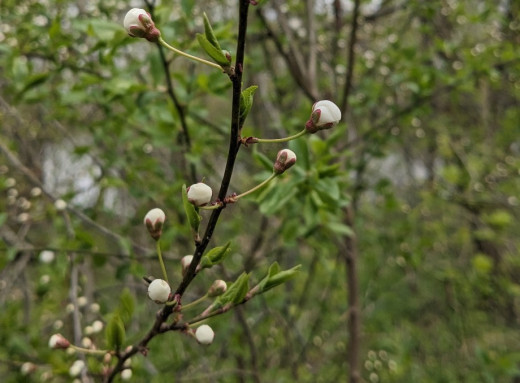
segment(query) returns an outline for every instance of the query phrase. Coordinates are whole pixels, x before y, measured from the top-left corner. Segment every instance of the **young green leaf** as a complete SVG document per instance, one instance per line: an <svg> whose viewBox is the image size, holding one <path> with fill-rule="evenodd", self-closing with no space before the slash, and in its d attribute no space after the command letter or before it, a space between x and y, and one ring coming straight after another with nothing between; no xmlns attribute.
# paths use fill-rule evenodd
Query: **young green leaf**
<svg viewBox="0 0 520 383"><path fill-rule="evenodd" d="M242 127L252 107L253 103L253 96L259 86L253 85L242 91L240 99L240 109L239 126Z"/></svg>
<svg viewBox="0 0 520 383"><path fill-rule="evenodd" d="M205 36L210 43L216 48L221 51L222 50L220 45L215 35L208 18L205 12L203 14L204 27L205 31Z"/></svg>
<svg viewBox="0 0 520 383"><path fill-rule="evenodd" d="M189 202L187 195L187 189L185 183L182 187L182 197L184 209L189 223L194 233L198 233L199 226L201 221L201 217L196 210L193 204Z"/></svg>
<svg viewBox="0 0 520 383"><path fill-rule="evenodd" d="M268 282L262 287L264 287L262 292L265 292L274 287L286 282L291 279L295 277L302 265L298 265L288 270L281 271L269 277Z"/></svg>
<svg viewBox="0 0 520 383"><path fill-rule="evenodd" d="M216 247L210 250L202 259L200 264L202 268L209 268L213 266L222 262L232 250L228 247L230 246L230 241L223 246Z"/></svg>
<svg viewBox="0 0 520 383"><path fill-rule="evenodd" d="M244 272L239 276L235 282L228 286L226 292L222 295L218 297L214 304L214 308L219 308L226 305L230 303L237 304L243 300L247 293L249 289L249 274Z"/></svg>
<svg viewBox="0 0 520 383"><path fill-rule="evenodd" d="M125 330L123 322L119 314L117 313L113 313L106 327L105 334L107 344L110 349L115 350L119 350L123 344L125 340Z"/></svg>
<svg viewBox="0 0 520 383"><path fill-rule="evenodd" d="M216 48L207 38L207 37L201 34L197 34L197 39L200 45L208 55L210 57L218 64L224 67L229 67L230 63L228 59L221 49Z"/></svg>

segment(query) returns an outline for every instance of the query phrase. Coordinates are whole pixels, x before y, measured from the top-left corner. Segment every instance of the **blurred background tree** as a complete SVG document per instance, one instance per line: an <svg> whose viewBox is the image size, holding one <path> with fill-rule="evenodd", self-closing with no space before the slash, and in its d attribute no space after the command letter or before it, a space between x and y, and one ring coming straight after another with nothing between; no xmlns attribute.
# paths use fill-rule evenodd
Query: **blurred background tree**
<svg viewBox="0 0 520 383"><path fill-rule="evenodd" d="M277 138L301 131L315 100L332 99L344 110L343 122L333 130L290 142L299 162L286 176L254 197L225 209L214 238L215 245L233 240L233 253L223 267L198 275L184 298L188 300L201 296L216 277L232 280L246 269L256 281L275 259L284 269L302 263L302 273L292 282L210 322L216 333L215 342L206 349L175 332L153 340L148 357L132 359L133 381L314 382L520 382L519 310L520 300L519 200L520 196L520 5L512 0L266 1L250 7L244 85L260 85L243 135ZM0 7L0 291L0 376L2 381L70 381L69 368L77 357L48 349L49 335L59 331L80 345L85 335L103 349L103 332L88 333L96 320L106 323L107 315L120 304L121 291L135 303L127 334L129 343L138 340L149 329L158 306L148 300L141 276L161 273L141 218L151 207L163 207L168 217L162 241L168 269L181 280L180 258L194 251L181 204L180 186L202 180L217 188L225 165L230 109L230 82L224 75L165 52L154 45L127 37L121 23L128 8L148 6L142 1L62 1L2 0ZM223 48L235 54L237 2L186 0L154 3L154 19L166 40L191 53L202 55L195 36L203 30L202 13L207 12ZM230 192L243 192L267 177L279 145L257 145L241 149ZM86 357L90 372L99 370L99 361ZM27 361L36 369L24 376Z"/></svg>

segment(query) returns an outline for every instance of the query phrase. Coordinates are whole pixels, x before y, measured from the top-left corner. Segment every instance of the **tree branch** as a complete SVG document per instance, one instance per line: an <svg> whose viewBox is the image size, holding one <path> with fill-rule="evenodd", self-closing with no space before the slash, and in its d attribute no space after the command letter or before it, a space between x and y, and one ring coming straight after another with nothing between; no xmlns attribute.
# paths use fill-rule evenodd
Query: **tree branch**
<svg viewBox="0 0 520 383"><path fill-rule="evenodd" d="M240 144L240 128L239 124L240 108L240 100L242 85L242 78L245 50L245 41L246 37L248 9L250 4L249 0L239 0L239 19L237 49L235 68L235 73L230 76L232 83L232 110L229 147L226 166L218 196L221 201L225 199L229 186ZM175 307L172 305L165 305L157 314L153 326L141 341L120 355L117 364L106 378L105 382L111 382L122 369L126 360L138 352L146 353L148 343L157 335L163 332L170 330L170 326L165 324L166 320L172 313ZM202 238L197 244L192 261L183 279L177 288L174 294L180 298L196 275L196 269L204 252L209 244L220 215L224 206L222 207L213 211L208 222L205 233Z"/></svg>

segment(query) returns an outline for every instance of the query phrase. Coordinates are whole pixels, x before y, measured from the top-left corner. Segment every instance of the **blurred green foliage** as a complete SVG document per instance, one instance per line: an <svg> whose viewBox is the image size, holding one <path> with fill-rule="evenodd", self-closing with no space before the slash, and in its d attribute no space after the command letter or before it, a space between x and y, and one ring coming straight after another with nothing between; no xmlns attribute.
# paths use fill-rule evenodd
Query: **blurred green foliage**
<svg viewBox="0 0 520 383"><path fill-rule="evenodd" d="M232 241L232 251L222 264L199 274L184 297L185 304L202 296L216 278L232 282L246 274L252 287L259 283L276 260L283 271L302 264L296 278L234 311L208 321L217 334L214 343L206 348L177 333L168 333L151 341L148 357L132 357L133 382L196 381L338 382L347 380L347 285L343 259L346 240L356 234L359 244L359 270L362 310L362 378L368 382L515 382L520 379L520 241L519 234L520 199L520 8L516 1L473 0L362 1L352 91L343 121L336 128L290 142L299 159L296 166L258 193L224 209L211 248ZM122 347L140 340L153 323L158 306L148 299L142 275L161 275L153 244L141 221L148 209L160 207L168 214L161 241L172 285L181 281L180 258L193 252L192 232L184 213L181 186L202 180L217 191L227 155L230 108L230 84L227 75L164 51L176 101L169 96L161 52L155 45L127 37L121 23L127 10L141 2L52 0L1 0L0 13L0 141L24 166L17 166L2 152L0 159L0 381L4 382L69 382L68 369L78 356L48 349L50 335L59 332L74 340L71 300L71 265L79 269L80 322L83 329L97 319L113 325L113 343L121 342L121 326L127 335ZM331 3L316 3L308 21L305 2L272 0L251 8L243 87L258 85L242 135L276 139L301 131L316 98L342 102L351 17L350 2L340 3L338 20ZM157 3L153 19L167 42L194 55L204 56L195 36L204 31L203 12L208 14L220 46L235 56L237 4L221 1L183 1ZM244 192L270 176L275 155L282 144L242 147L229 192ZM109 235L74 214L66 217L25 172L31 171L47 190L120 238ZM99 357L86 357L89 370L97 380L102 368ZM356 211L355 227L347 226L344 209L352 203ZM98 348L106 348L104 333L88 334ZM36 372L23 377L20 366L27 361L36 364ZM315 78L308 64L314 48L318 59ZM56 258L47 264L39 254L52 249ZM317 44L310 43L309 28L316 28ZM210 213L201 211L203 228ZM191 148L186 145L185 128L191 137Z"/></svg>

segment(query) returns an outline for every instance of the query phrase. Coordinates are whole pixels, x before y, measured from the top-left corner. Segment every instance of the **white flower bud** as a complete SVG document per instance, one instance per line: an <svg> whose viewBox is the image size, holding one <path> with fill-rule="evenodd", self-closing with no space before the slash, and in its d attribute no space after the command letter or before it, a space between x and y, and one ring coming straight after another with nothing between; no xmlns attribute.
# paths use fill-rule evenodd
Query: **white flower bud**
<svg viewBox="0 0 520 383"><path fill-rule="evenodd" d="M91 313L98 313L100 309L100 305L97 303L93 303L90 305L90 309Z"/></svg>
<svg viewBox="0 0 520 383"><path fill-rule="evenodd" d="M77 303L78 307L84 307L88 303L88 299L84 296L81 296L77 298Z"/></svg>
<svg viewBox="0 0 520 383"><path fill-rule="evenodd" d="M103 358L103 363L105 364L109 364L111 362L112 356L110 353L106 353Z"/></svg>
<svg viewBox="0 0 520 383"><path fill-rule="evenodd" d="M227 285L225 281L221 280L215 280L212 285L208 291L208 297L214 297L222 295L227 289Z"/></svg>
<svg viewBox="0 0 520 383"><path fill-rule="evenodd" d="M26 363L23 363L20 369L20 371L23 376L26 376L34 372L37 368L37 367L34 363L28 362L24 362Z"/></svg>
<svg viewBox="0 0 520 383"><path fill-rule="evenodd" d="M155 240L159 239L162 233L162 229L166 218L164 211L158 208L154 208L148 212L145 216L144 223L151 235Z"/></svg>
<svg viewBox="0 0 520 383"><path fill-rule="evenodd" d="M160 31L156 28L154 23L149 13L147 13L144 9L134 8L127 12L125 16L123 24L129 36L134 37L145 38L149 41L154 42L158 42L160 35Z"/></svg>
<svg viewBox="0 0 520 383"><path fill-rule="evenodd" d="M39 255L39 259L41 263L48 264L52 262L55 258L55 254L53 251L47 250L42 250Z"/></svg>
<svg viewBox="0 0 520 383"><path fill-rule="evenodd" d="M130 369L126 369L121 372L121 379L127 381L125 380L130 380L132 377L132 370Z"/></svg>
<svg viewBox="0 0 520 383"><path fill-rule="evenodd" d="M60 334L54 334L50 337L49 342L49 347L53 349L65 349L69 348L70 344L70 342L64 337Z"/></svg>
<svg viewBox="0 0 520 383"><path fill-rule="evenodd" d="M208 345L212 343L214 338L214 333L210 326L209 326L205 324L198 327L195 333L195 336L199 344Z"/></svg>
<svg viewBox="0 0 520 383"><path fill-rule="evenodd" d="M93 322L91 326L93 330L93 333L98 333L102 331L104 327L104 323L99 320L97 320Z"/></svg>
<svg viewBox="0 0 520 383"><path fill-rule="evenodd" d="M190 186L187 190L187 196L189 201L196 206L203 206L207 204L211 201L212 195L212 189L207 185L203 183L198 183Z"/></svg>
<svg viewBox="0 0 520 383"><path fill-rule="evenodd" d="M338 106L331 101L327 100L323 100L315 103L312 108L311 118L306 122L306 128L309 133L315 133L320 130L333 128L341 119L341 112Z"/></svg>
<svg viewBox="0 0 520 383"><path fill-rule="evenodd" d="M33 197L39 197L42 193L42 192L41 188L37 187L35 187L31 189L30 194Z"/></svg>
<svg viewBox="0 0 520 383"><path fill-rule="evenodd" d="M292 151L288 149L283 149L278 152L276 160L274 164L273 169L276 174L281 174L291 167L296 163L296 154Z"/></svg>
<svg viewBox="0 0 520 383"><path fill-rule="evenodd" d="M157 303L165 303L168 299L171 292L171 288L167 282L161 279L154 279L148 287L148 295L150 299Z"/></svg>
<svg viewBox="0 0 520 383"><path fill-rule="evenodd" d="M186 255L181 259L182 275L184 276L186 273L193 259L193 255Z"/></svg>
<svg viewBox="0 0 520 383"><path fill-rule="evenodd" d="M67 204L64 200L60 199L57 199L54 203L54 205L57 211L63 211L67 208Z"/></svg>
<svg viewBox="0 0 520 383"><path fill-rule="evenodd" d="M91 347L93 343L91 338L87 337L83 337L81 341L82 347L86 348L90 348Z"/></svg>
<svg viewBox="0 0 520 383"><path fill-rule="evenodd" d="M80 375L82 371L85 367L85 363L81 360L76 360L72 365L69 370L69 375L72 377L76 377Z"/></svg>

